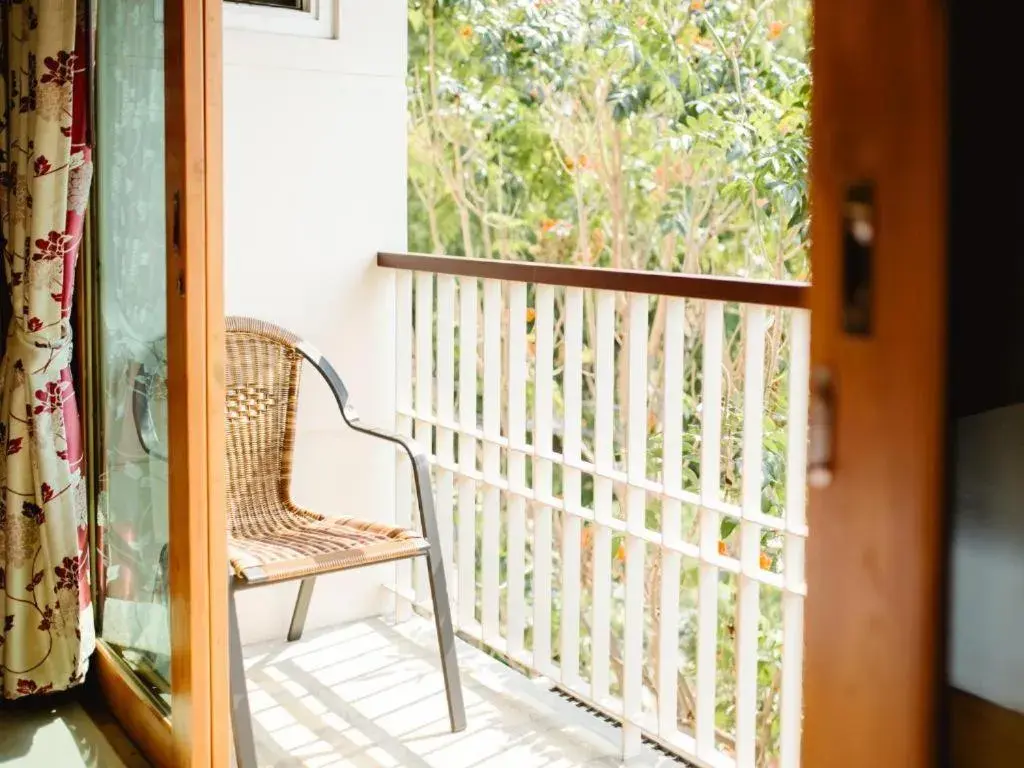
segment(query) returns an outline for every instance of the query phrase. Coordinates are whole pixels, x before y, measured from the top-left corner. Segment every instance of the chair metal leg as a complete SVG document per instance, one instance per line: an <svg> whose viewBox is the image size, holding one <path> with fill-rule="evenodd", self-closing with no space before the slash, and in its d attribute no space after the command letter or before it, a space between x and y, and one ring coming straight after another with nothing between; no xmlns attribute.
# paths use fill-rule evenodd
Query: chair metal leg
<svg viewBox="0 0 1024 768"><path fill-rule="evenodd" d="M466 717L455 643L452 618L443 563L443 558L436 534L432 537L427 557L429 577L433 603L433 610L447 696L447 701L452 732L460 732L466 729Z"/></svg>
<svg viewBox="0 0 1024 768"><path fill-rule="evenodd" d="M257 762L243 658L235 600L234 579L230 576L229 589L229 631L231 722L233 732L235 751L236 768L257 768Z"/></svg>
<svg viewBox="0 0 1024 768"><path fill-rule="evenodd" d="M310 602L316 578L314 577L302 579L287 638L290 643L299 640L302 636Z"/></svg>

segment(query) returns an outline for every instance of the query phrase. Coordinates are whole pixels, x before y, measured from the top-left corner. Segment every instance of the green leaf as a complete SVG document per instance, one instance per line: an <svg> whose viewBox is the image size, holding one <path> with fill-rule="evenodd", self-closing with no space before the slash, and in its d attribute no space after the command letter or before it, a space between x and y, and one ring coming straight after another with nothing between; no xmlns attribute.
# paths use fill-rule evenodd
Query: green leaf
<svg viewBox="0 0 1024 768"><path fill-rule="evenodd" d="M424 14L421 8L410 8L408 12L408 19L409 25L414 33L419 33L423 28L425 21Z"/></svg>

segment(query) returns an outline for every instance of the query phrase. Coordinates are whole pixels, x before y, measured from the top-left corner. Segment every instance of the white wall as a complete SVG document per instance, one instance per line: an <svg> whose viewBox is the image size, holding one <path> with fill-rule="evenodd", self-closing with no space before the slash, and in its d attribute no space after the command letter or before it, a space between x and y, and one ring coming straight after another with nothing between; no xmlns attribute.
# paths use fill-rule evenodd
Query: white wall
<svg viewBox="0 0 1024 768"><path fill-rule="evenodd" d="M956 500L952 540L952 579L950 645L950 681L954 686L1004 706L1024 713L1024 525L1024 405L1014 405L959 419L956 426Z"/></svg>
<svg viewBox="0 0 1024 768"><path fill-rule="evenodd" d="M391 427L394 415L395 350L393 276L374 265L376 251L406 248L406 139L405 112L406 6L404 0L340 0L338 39L315 39L226 28L224 46L225 277L227 313L251 315L287 326L313 343L333 362L347 384L360 415L367 421ZM393 521L395 457L392 449L346 431L326 388L307 369L301 400L293 493L299 503L326 514L344 514ZM306 627L310 629L380 612L385 600L381 584L393 575L394 565L319 580ZM260 589L238 596L243 643L285 636L296 589L294 584Z"/></svg>

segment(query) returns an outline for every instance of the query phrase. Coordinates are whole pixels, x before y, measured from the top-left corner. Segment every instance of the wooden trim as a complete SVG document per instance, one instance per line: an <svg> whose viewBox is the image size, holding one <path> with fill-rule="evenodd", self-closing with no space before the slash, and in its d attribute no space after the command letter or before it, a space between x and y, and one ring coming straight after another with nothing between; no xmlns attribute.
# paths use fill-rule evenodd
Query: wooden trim
<svg viewBox="0 0 1024 768"><path fill-rule="evenodd" d="M810 304L810 284L781 281L758 281L727 277L598 268L528 262L517 262L408 253L377 253L377 266L395 269L518 282L605 290L792 308L808 308Z"/></svg>
<svg viewBox="0 0 1024 768"><path fill-rule="evenodd" d="M224 404L225 400L224 379L225 328L223 259L223 44L222 21L223 3L218 0L206 0L204 45L205 59L205 132L206 180L205 217L206 251L205 275L206 317L206 414L208 499L205 507L209 554L208 586L210 610L208 636L211 671L211 766L222 768L230 764L231 748L227 575L228 567L224 472L225 440Z"/></svg>
<svg viewBox="0 0 1024 768"><path fill-rule="evenodd" d="M210 306L208 292L220 290L220 247L208 251L207 231L211 210L219 206L219 172L213 173L216 199L208 200L207 149L211 131L219 130L220 116L206 126L208 87L219 101L218 74L208 74L206 55L219 49L215 41L207 42L207 25L220 19L216 12L207 16L212 0L185 0L165 5L167 228L167 347L168 363L170 587L172 689L173 765L177 768L221 768L227 764L224 735L215 735L214 702L226 702L226 665L219 661L224 651L212 642L226 618L225 599L218 591L226 588L223 569L213 578L211 556L217 551L210 531L223 519L222 500L217 497L223 455L210 456L212 422L208 384L211 368L208 312L220 310L219 297ZM219 37L220 31L210 28L209 35Z"/></svg>
<svg viewBox="0 0 1024 768"><path fill-rule="evenodd" d="M76 270L76 294L72 312L75 324L74 334L75 390L81 424L84 450L83 474L88 489L89 571L96 637L102 637L104 575L100 567L102 552L96 552L99 544L96 501L99 484L102 449L99 442L101 418L97 404L98 377L94 374L101 369L97 365L98 353L97 294L96 221L93 204L98 198L95 173L89 206L85 210L85 223Z"/></svg>
<svg viewBox="0 0 1024 768"><path fill-rule="evenodd" d="M972 768L977 765L986 768L1019 768L1024 754L1024 714L1001 707L989 701L957 689L949 689L951 767L956 768Z"/></svg>
<svg viewBox="0 0 1024 768"><path fill-rule="evenodd" d="M810 490L805 640L803 765L807 768L926 768L935 765L941 672L943 532L943 461L945 448L947 163L946 3L911 0L866 0L855 5L816 1L814 11L812 153L812 365L830 370L836 391L833 424L833 480L827 488ZM863 180L873 182L875 191L874 298L872 334L865 337L849 335L842 330L843 214L847 187Z"/></svg>
<svg viewBox="0 0 1024 768"><path fill-rule="evenodd" d="M171 723L153 703L115 652L102 640L97 643L97 649L92 661L92 669L105 703L129 737L158 768L171 768L174 745Z"/></svg>

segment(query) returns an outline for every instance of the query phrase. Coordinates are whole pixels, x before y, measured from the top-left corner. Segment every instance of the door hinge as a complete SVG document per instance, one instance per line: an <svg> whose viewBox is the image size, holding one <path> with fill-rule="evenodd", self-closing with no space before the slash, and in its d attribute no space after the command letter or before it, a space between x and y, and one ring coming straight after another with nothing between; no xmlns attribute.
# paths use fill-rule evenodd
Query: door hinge
<svg viewBox="0 0 1024 768"><path fill-rule="evenodd" d="M835 416L836 399L831 371L824 367L819 367L812 373L811 382L807 466L807 482L811 488L825 488L831 484L834 473L833 463Z"/></svg>

